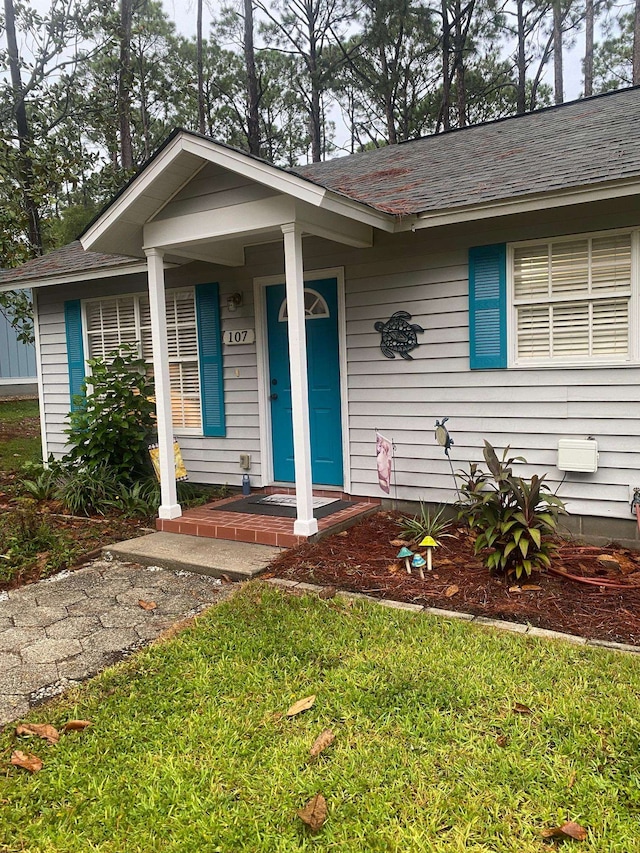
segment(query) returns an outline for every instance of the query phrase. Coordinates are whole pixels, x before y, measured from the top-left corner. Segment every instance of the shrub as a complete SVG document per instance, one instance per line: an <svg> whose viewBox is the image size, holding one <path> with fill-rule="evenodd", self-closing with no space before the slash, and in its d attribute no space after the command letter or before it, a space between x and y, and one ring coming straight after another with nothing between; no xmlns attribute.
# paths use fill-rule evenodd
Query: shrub
<svg viewBox="0 0 640 853"><path fill-rule="evenodd" d="M466 521L478 534L474 546L475 553L480 555L485 565L492 572L520 578L550 567L550 557L556 547L550 538L557 528L558 514L565 511L563 503L544 482L545 476L532 475L530 482L513 475L512 464L517 461L526 461L521 457L508 458L509 447L505 449L500 461L489 441L485 441L484 457L490 473L484 473L476 464L471 465L469 474L461 473L457 475L462 481L461 490L465 498L457 504L459 518Z"/></svg>
<svg viewBox="0 0 640 853"><path fill-rule="evenodd" d="M90 471L107 469L131 484L141 473L148 473L148 444L155 427L155 409L153 381L145 374L145 362L138 354L137 344L128 344L103 359L99 358L90 359L91 374L84 382L85 396L75 398L78 408L69 414L70 427L66 430L71 448L64 460L78 464Z"/></svg>
<svg viewBox="0 0 640 853"><path fill-rule="evenodd" d="M91 468L76 464L69 463L64 466L56 481L55 497L63 504L66 511L73 515L79 515L106 514L111 507L111 503L119 492L123 485L118 472L105 465L96 465Z"/></svg>

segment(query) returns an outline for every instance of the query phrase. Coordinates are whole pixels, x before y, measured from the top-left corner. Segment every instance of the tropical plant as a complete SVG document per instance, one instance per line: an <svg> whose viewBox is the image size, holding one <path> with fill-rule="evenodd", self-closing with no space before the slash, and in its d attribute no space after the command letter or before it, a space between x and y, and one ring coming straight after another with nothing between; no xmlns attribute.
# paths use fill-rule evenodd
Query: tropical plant
<svg viewBox="0 0 640 853"><path fill-rule="evenodd" d="M514 475L512 466L516 461L525 462L523 457L508 457L509 447L505 449L500 461L491 444L485 440L484 457L490 473L485 473L476 464L471 465L469 474L461 472L457 475L462 482L461 490L465 498L457 504L458 518L467 522L470 528L478 533L473 548L490 571L519 579L550 567L550 557L556 548L551 538L557 528L558 514L565 512L562 500L552 493L544 481L545 476L533 475L529 481Z"/></svg>
<svg viewBox="0 0 640 853"><path fill-rule="evenodd" d="M452 519L446 517L447 508L444 504L431 509L420 501L420 513L412 517L404 517L398 523L401 528L401 533L404 538L415 540L421 540L427 536L431 537L438 543L440 539L455 536L450 531Z"/></svg>
<svg viewBox="0 0 640 853"><path fill-rule="evenodd" d="M71 448L64 460L78 465L90 472L96 470L112 472L126 483L132 483L142 474L147 474L149 469L147 450L150 437L155 428L155 409L153 380L145 374L146 363L139 355L137 344L126 344L104 358L95 358L87 360L92 373L84 380L85 395L74 398L78 407L69 414L68 442Z"/></svg>

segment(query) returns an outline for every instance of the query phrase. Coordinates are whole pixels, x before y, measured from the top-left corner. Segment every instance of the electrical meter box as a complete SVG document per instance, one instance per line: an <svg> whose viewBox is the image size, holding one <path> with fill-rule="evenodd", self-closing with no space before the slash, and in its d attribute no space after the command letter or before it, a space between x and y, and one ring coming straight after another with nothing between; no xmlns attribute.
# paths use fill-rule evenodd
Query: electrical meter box
<svg viewBox="0 0 640 853"><path fill-rule="evenodd" d="M598 445L596 439L559 439L558 444L558 456L557 467L562 471L571 472L594 473L598 468Z"/></svg>

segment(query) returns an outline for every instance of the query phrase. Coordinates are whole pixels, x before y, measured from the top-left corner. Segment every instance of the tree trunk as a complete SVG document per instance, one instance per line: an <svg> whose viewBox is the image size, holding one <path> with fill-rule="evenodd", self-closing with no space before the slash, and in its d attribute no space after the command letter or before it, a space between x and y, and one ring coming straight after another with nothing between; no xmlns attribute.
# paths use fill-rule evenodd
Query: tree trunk
<svg viewBox="0 0 640 853"><path fill-rule="evenodd" d="M640 85L640 0L636 0L635 4L634 25L633 59L632 76L632 85Z"/></svg>
<svg viewBox="0 0 640 853"><path fill-rule="evenodd" d="M319 74L315 36L312 29L312 25L310 20L309 25L309 51L308 64L310 76L311 93L310 94L310 108L309 125L311 140L311 146L312 162L321 162L322 156L321 100Z"/></svg>
<svg viewBox="0 0 640 853"><path fill-rule="evenodd" d="M31 134L23 92L15 24L15 12L12 0L4 0L5 18L5 25L12 90L15 102L14 110L20 155L19 160L20 180L24 207L27 218L27 229L31 255L42 255L43 248L40 218L38 208L33 196L33 168L30 154Z"/></svg>
<svg viewBox="0 0 640 853"><path fill-rule="evenodd" d="M525 29L524 0L517 0L517 68L518 74L517 97L517 114L524 114L526 110L526 65L525 42Z"/></svg>
<svg viewBox="0 0 640 853"><path fill-rule="evenodd" d="M196 48L197 84L198 127L199 132L204 135L206 130L205 119L204 75L203 70L203 0L197 0Z"/></svg>
<svg viewBox="0 0 640 853"><path fill-rule="evenodd" d="M442 0L441 6L442 12L442 84L443 88L442 105L442 111L443 129L446 131L450 129L450 69L449 65L450 55L450 24L448 15L447 0Z"/></svg>
<svg viewBox="0 0 640 853"><path fill-rule="evenodd" d="M464 48L466 39L463 32L462 17L462 12L460 0L456 0L455 12L456 16L455 23L455 69L456 93L458 120L458 128L465 127L467 123L466 116L466 87L464 57Z"/></svg>
<svg viewBox="0 0 640 853"><path fill-rule="evenodd" d="M253 0L244 0L244 52L247 81L247 122L249 151L256 156L261 156L259 109L259 90L255 62L254 35L253 8Z"/></svg>
<svg viewBox="0 0 640 853"><path fill-rule="evenodd" d="M554 84L555 104L563 104L563 14L561 6L561 0L554 0L553 9L553 43L554 65Z"/></svg>
<svg viewBox="0 0 640 853"><path fill-rule="evenodd" d="M132 170L134 165L131 132L131 96L132 80L131 57L132 9L132 0L120 0L120 30L119 35L120 43L118 89L117 106L120 141L120 154L121 168L126 171Z"/></svg>
<svg viewBox="0 0 640 853"><path fill-rule="evenodd" d="M593 71L594 49L594 0L586 0L585 9L585 43L584 66L584 96L589 98L593 93Z"/></svg>

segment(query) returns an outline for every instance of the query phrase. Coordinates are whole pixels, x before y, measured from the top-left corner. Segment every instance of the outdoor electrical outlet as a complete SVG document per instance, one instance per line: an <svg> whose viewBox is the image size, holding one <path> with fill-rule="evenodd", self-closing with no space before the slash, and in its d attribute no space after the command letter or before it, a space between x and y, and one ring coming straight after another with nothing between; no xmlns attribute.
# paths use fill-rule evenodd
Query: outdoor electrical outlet
<svg viewBox="0 0 640 853"><path fill-rule="evenodd" d="M240 454L239 460L240 468L247 471L250 467L251 462L251 458L249 454L244 454Z"/></svg>

